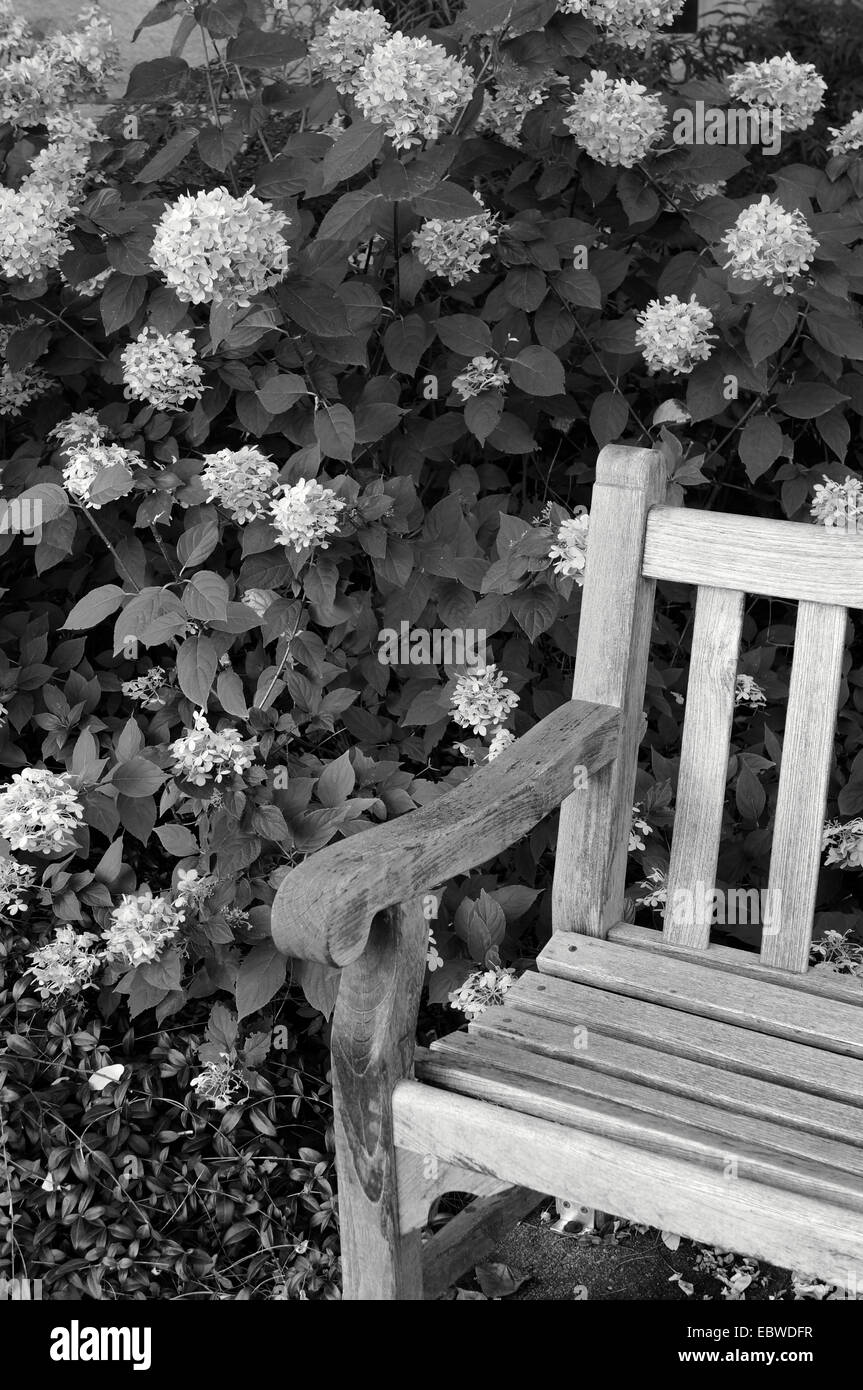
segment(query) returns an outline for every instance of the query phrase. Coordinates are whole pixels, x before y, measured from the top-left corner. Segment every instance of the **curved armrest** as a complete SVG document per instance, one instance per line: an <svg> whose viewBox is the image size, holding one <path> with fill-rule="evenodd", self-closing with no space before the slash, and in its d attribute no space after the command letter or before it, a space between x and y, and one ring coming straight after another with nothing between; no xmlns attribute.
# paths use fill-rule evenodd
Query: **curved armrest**
<svg viewBox="0 0 863 1390"><path fill-rule="evenodd" d="M610 763L616 756L620 710L574 699L553 712L496 758L433 804L318 851L283 879L272 908L272 936L278 949L289 956L339 967L348 965L363 953L375 914L439 886L453 876L480 865L523 837L574 790L576 768L584 768L586 777Z"/></svg>

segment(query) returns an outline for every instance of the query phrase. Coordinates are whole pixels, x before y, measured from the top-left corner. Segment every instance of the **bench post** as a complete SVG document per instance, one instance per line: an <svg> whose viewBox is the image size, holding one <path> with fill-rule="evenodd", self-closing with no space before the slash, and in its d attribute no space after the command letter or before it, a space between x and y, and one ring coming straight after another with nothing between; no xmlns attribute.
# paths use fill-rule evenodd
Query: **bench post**
<svg viewBox="0 0 863 1390"><path fill-rule="evenodd" d="M603 937L623 916L626 863L638 750L643 731L643 704L652 621L655 581L641 576L647 514L651 506L663 501L666 490L666 464L657 451L611 444L600 452L591 503L587 561L572 697L622 708L623 719L617 760L586 778L581 768L573 768L573 791L561 806L553 891L553 929Z"/></svg>

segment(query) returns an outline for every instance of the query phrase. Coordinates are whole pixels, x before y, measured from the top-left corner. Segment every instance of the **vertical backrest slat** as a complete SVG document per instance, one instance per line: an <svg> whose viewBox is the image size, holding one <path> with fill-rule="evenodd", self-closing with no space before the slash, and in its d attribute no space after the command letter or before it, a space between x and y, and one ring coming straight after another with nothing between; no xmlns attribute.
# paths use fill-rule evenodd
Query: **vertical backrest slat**
<svg viewBox="0 0 863 1390"><path fill-rule="evenodd" d="M667 899L664 930L665 940L671 944L701 949L708 946L724 803L735 692L735 683L744 607L744 594L731 589L698 588L670 862L667 880Z"/></svg>
<svg viewBox="0 0 863 1390"><path fill-rule="evenodd" d="M582 786L574 767L574 790L561 807L553 892L553 927L602 937L623 914L627 850L639 743L643 725L643 704L653 612L654 581L641 575L647 510L664 499L667 473L664 461L656 451L611 445L600 452L591 503L588 553L572 697L619 707L623 712L619 757Z"/></svg>
<svg viewBox="0 0 863 1390"><path fill-rule="evenodd" d="M763 928L761 958L764 964L800 973L807 970L821 852L822 832L837 713L839 687L847 624L846 608L801 600L798 606L796 633L768 884L770 911Z"/></svg>

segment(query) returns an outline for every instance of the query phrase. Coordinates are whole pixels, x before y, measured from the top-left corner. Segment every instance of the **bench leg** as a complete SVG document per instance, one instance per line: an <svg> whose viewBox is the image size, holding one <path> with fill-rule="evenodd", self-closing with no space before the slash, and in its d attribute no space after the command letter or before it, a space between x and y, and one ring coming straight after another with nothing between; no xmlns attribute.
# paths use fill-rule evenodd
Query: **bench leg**
<svg viewBox="0 0 863 1390"><path fill-rule="evenodd" d="M343 1297L350 1301L422 1300L421 1231L401 1228L397 1167L416 1159L414 1155L397 1154L393 1138L392 1095L395 1084L411 1074L417 1013L426 955L428 926L418 902L393 909L375 920L366 950L358 960L343 970L333 1019L332 1052L336 1151L343 1272Z"/></svg>

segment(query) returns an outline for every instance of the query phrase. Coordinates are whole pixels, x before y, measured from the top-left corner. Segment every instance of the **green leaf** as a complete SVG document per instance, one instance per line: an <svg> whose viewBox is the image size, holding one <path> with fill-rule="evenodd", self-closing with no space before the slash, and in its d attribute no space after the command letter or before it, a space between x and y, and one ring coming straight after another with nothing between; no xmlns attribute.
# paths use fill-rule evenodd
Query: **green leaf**
<svg viewBox="0 0 863 1390"><path fill-rule="evenodd" d="M197 149L202 160L211 167L223 173L242 148L247 135L240 122L229 122L220 127L212 124L201 131L197 140Z"/></svg>
<svg viewBox="0 0 863 1390"><path fill-rule="evenodd" d="M316 783L316 795L319 802L326 807L340 806L347 800L354 788L356 781L356 775L347 750L327 766Z"/></svg>
<svg viewBox="0 0 863 1390"><path fill-rule="evenodd" d="M177 654L177 677L181 689L188 699L202 708L206 707L218 664L217 651L212 641L207 636L193 636L184 641Z"/></svg>
<svg viewBox="0 0 863 1390"><path fill-rule="evenodd" d="M225 712L239 718L246 718L248 714L248 707L246 702L244 688L240 677L235 671L223 671L219 673L217 684L217 697Z"/></svg>
<svg viewBox="0 0 863 1390"><path fill-rule="evenodd" d="M191 830L184 826L175 823L156 827L155 832L167 853L177 859L200 854L199 845Z"/></svg>
<svg viewBox="0 0 863 1390"><path fill-rule="evenodd" d="M511 377L516 386L530 395L541 397L563 394L565 390L565 379L563 366L558 357L548 349L538 346L531 346L522 350L510 365Z"/></svg>
<svg viewBox="0 0 863 1390"><path fill-rule="evenodd" d="M132 68L123 100L146 101L173 96L185 85L190 71L188 63L180 57L163 57L138 64Z"/></svg>
<svg viewBox="0 0 863 1390"><path fill-rule="evenodd" d="M331 188L367 168L382 150L385 137L385 128L383 124L374 124L369 121L358 121L339 134L334 144L324 157L322 169L326 187Z"/></svg>
<svg viewBox="0 0 863 1390"><path fill-rule="evenodd" d="M800 419L810 419L825 414L835 406L848 400L848 396L823 383L803 381L795 383L782 392L776 403L778 408L790 417Z"/></svg>
<svg viewBox="0 0 863 1390"><path fill-rule="evenodd" d="M190 618L206 621L226 621L229 592L228 586L224 578L212 571L204 570L196 573L187 585L183 595L183 601Z"/></svg>
<svg viewBox="0 0 863 1390"><path fill-rule="evenodd" d="M776 422L766 415L760 414L752 417L745 425L739 440L738 451L750 481L755 482L765 473L781 454L783 443L782 430Z"/></svg>
<svg viewBox="0 0 863 1390"><path fill-rule="evenodd" d="M503 394L497 390L486 390L466 402L464 408L464 416L468 429L480 443L484 444L499 423L503 412L504 402Z"/></svg>
<svg viewBox="0 0 863 1390"><path fill-rule="evenodd" d="M567 269L554 276L552 282L553 286L566 301L577 306L600 309L602 301L602 291L596 276L589 271L581 269Z"/></svg>
<svg viewBox="0 0 863 1390"><path fill-rule="evenodd" d="M807 328L818 343L828 351L855 361L863 360L863 329L855 319L838 314L820 311L809 314L807 321Z"/></svg>
<svg viewBox="0 0 863 1390"><path fill-rule="evenodd" d="M439 319L436 325L438 336L446 347L468 358L489 353L492 347L491 329L483 320L475 316L466 314L454 314Z"/></svg>
<svg viewBox="0 0 863 1390"><path fill-rule="evenodd" d="M362 189L344 193L328 211L322 221L317 233L317 241L332 240L351 240L363 234L370 225L375 204L380 201L380 195L367 189Z"/></svg>
<svg viewBox="0 0 863 1390"><path fill-rule="evenodd" d="M389 326L384 335L383 344L386 359L393 371L410 376L414 375L429 341L429 330L425 322L415 313L400 321L396 321Z"/></svg>
<svg viewBox="0 0 863 1390"><path fill-rule="evenodd" d="M510 599L512 613L530 642L536 641L538 637L548 630L556 619L560 606L560 597L554 590L545 585L538 585L522 593L512 595Z"/></svg>
<svg viewBox="0 0 863 1390"><path fill-rule="evenodd" d="M591 407L589 421L591 431L596 442L600 447L619 438L626 426L629 412L625 397L616 392L605 392L596 397Z"/></svg>
<svg viewBox="0 0 863 1390"><path fill-rule="evenodd" d="M447 180L440 183L431 190L416 194L410 201L411 206L416 214L425 219L463 220L469 217L476 216L483 210L480 205L470 192L462 187Z"/></svg>
<svg viewBox="0 0 863 1390"><path fill-rule="evenodd" d="M5 363L12 372L21 371L39 359L48 348L52 335L52 323L38 322L13 331L10 335L4 351Z"/></svg>
<svg viewBox="0 0 863 1390"><path fill-rule="evenodd" d="M226 60L243 68L262 69L278 67L301 60L307 56L307 47L301 40L286 32L266 31L251 27L244 30L227 45Z"/></svg>
<svg viewBox="0 0 863 1390"><path fill-rule="evenodd" d="M146 294L147 282L143 277L133 277L114 271L108 281L99 301L100 312L105 333L108 337L130 322L142 305Z"/></svg>
<svg viewBox="0 0 863 1390"><path fill-rule="evenodd" d="M352 413L346 406L337 403L332 405L321 405L314 415L314 432L323 456L350 462L355 444L355 426Z"/></svg>
<svg viewBox="0 0 863 1390"><path fill-rule="evenodd" d="M236 1001L238 1017L241 1021L265 1007L284 984L287 971L287 958L279 953L273 943L264 943L253 948L241 963L236 980Z"/></svg>
<svg viewBox="0 0 863 1390"><path fill-rule="evenodd" d="M280 301L287 316L302 328L320 337L342 337L351 334L345 306L327 286L297 278L283 283L279 292Z"/></svg>
<svg viewBox="0 0 863 1390"><path fill-rule="evenodd" d="M114 464L99 472L89 491L89 501L99 507L128 495L134 486L134 479L128 468L123 464Z"/></svg>
<svg viewBox="0 0 863 1390"><path fill-rule="evenodd" d="M752 360L756 365L780 349L793 333L797 320L797 312L784 298L770 294L755 303L750 312L745 331L746 346Z"/></svg>
<svg viewBox="0 0 863 1390"><path fill-rule="evenodd" d="M84 630L94 627L118 609L125 596L123 592L117 585L109 584L95 589L76 603L63 624L65 628L73 630Z"/></svg>
<svg viewBox="0 0 863 1390"><path fill-rule="evenodd" d="M293 373L281 373L267 379L257 391L257 397L269 415L277 415L291 408L299 398L308 393L308 388L303 378Z"/></svg>
<svg viewBox="0 0 863 1390"><path fill-rule="evenodd" d="M152 157L141 169L135 177L135 183L158 182L179 165L192 149L198 136L197 128L189 128L175 133Z"/></svg>
<svg viewBox="0 0 863 1390"><path fill-rule="evenodd" d="M514 307L529 312L535 311L543 301L547 291L547 282L545 274L537 268L530 266L519 266L509 271L504 282L504 292L507 302Z"/></svg>
<svg viewBox="0 0 863 1390"><path fill-rule="evenodd" d="M177 545L177 556L182 570L201 563L211 554L218 542L219 530L217 522L209 517L205 522L194 525L180 536Z"/></svg>
<svg viewBox="0 0 863 1390"><path fill-rule="evenodd" d="M120 795L133 799L137 799L151 796L160 788L166 779L166 774L151 761L141 756L137 756L116 767L111 780Z"/></svg>

